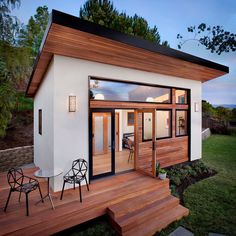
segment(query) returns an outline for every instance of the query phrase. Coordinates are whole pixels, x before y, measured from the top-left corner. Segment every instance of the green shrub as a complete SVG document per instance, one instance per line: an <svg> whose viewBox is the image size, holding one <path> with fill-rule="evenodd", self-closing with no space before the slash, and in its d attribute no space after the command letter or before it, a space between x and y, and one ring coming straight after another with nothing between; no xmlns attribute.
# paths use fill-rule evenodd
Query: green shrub
<svg viewBox="0 0 236 236"><path fill-rule="evenodd" d="M33 99L31 98L25 97L25 94L21 92L19 92L16 97L15 109L16 111L20 111L33 110Z"/></svg>
<svg viewBox="0 0 236 236"><path fill-rule="evenodd" d="M178 186L182 183L183 180L189 177L193 177L194 178L203 174L208 173L212 173L213 171L202 162L203 161L198 160L186 165L183 165L183 164L172 167L169 170L168 168L167 174L171 184Z"/></svg>
<svg viewBox="0 0 236 236"><path fill-rule="evenodd" d="M228 128L228 131L229 135L236 136L236 128Z"/></svg>

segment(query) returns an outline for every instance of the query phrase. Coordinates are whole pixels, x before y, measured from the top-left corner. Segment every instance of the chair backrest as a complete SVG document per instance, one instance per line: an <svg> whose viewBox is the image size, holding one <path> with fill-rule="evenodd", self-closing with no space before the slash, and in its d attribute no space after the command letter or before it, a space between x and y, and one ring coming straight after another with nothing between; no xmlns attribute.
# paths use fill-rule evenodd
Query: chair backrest
<svg viewBox="0 0 236 236"><path fill-rule="evenodd" d="M127 142L128 147L131 151L134 147L134 142L133 141L128 139Z"/></svg>
<svg viewBox="0 0 236 236"><path fill-rule="evenodd" d="M74 176L85 177L88 169L87 161L83 159L78 159L74 161L73 161L72 165L72 169L73 173Z"/></svg>
<svg viewBox="0 0 236 236"><path fill-rule="evenodd" d="M24 179L24 177L23 172L21 168L13 168L9 169L9 170L7 174L7 178L8 182L12 189L14 189L20 186L22 186Z"/></svg>

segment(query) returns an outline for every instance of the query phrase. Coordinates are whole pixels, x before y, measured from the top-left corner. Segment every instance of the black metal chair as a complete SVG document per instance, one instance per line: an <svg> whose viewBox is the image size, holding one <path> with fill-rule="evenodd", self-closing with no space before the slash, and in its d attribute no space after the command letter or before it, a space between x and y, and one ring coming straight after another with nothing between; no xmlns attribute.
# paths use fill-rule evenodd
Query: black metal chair
<svg viewBox="0 0 236 236"><path fill-rule="evenodd" d="M75 190L75 184L79 184L80 198L80 202L82 202L81 186L81 182L84 180L85 180L87 187L88 192L89 190L89 188L87 179L86 174L88 169L87 162L83 159L78 159L74 161L73 160L72 167L63 177L64 181L60 199L62 200L63 195L64 191L65 183L73 184Z"/></svg>
<svg viewBox="0 0 236 236"><path fill-rule="evenodd" d="M28 194L38 188L42 202L43 202L42 194L38 180L35 179L24 175L23 172L24 171L20 168L12 168L8 171L7 175L7 179L10 186L10 190L6 204L4 210L6 213L7 208L11 195L12 192L19 192L19 203L20 201L22 192L25 193L26 199L26 214L28 217L29 213Z"/></svg>

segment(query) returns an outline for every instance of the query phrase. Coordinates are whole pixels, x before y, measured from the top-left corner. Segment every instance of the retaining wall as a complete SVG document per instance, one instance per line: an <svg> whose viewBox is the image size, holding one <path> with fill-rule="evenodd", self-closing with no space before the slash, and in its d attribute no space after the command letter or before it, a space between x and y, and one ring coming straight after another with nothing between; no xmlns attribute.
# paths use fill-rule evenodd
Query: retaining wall
<svg viewBox="0 0 236 236"><path fill-rule="evenodd" d="M204 140L210 137L211 136L211 132L209 128L208 128L202 131L202 140Z"/></svg>
<svg viewBox="0 0 236 236"><path fill-rule="evenodd" d="M13 148L2 150L0 150L0 170L1 172L6 171L11 168L21 166L25 164L33 163L33 145L29 146L26 146Z"/></svg>

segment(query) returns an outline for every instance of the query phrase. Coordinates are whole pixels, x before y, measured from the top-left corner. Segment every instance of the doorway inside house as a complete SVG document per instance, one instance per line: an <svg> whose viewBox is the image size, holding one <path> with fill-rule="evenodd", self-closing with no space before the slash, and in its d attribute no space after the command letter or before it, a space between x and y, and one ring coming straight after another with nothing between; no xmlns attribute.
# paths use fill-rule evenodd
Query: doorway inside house
<svg viewBox="0 0 236 236"><path fill-rule="evenodd" d="M135 131L134 114L134 110L130 109L92 109L90 113L90 171L90 175L92 179L104 176L112 175L126 171L133 170L134 168L134 153L135 149L134 140Z"/></svg>

